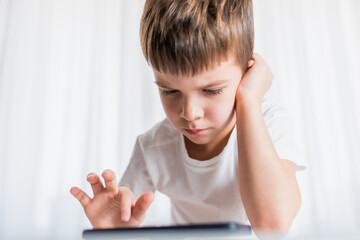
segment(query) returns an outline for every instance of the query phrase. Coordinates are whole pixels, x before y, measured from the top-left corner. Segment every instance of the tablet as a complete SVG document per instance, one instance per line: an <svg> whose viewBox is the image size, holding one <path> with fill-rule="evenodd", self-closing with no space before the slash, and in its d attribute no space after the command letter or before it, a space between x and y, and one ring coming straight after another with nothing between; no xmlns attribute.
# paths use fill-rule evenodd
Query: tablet
<svg viewBox="0 0 360 240"><path fill-rule="evenodd" d="M201 238L206 239L214 237L218 238L227 237L231 237L249 235L252 233L252 229L249 225L244 225L232 222L227 223L196 224L186 225L160 226L149 227L129 228L96 229L88 230L83 230L83 238L86 239L155 239L172 239L195 238Z"/></svg>

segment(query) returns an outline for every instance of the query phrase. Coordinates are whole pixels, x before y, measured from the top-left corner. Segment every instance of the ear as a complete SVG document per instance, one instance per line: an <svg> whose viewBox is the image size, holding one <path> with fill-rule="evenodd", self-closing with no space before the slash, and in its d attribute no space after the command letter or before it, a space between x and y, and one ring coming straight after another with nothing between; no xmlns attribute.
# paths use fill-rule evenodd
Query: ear
<svg viewBox="0 0 360 240"><path fill-rule="evenodd" d="M248 61L248 67L250 67L254 64L254 60L250 59L252 60Z"/></svg>

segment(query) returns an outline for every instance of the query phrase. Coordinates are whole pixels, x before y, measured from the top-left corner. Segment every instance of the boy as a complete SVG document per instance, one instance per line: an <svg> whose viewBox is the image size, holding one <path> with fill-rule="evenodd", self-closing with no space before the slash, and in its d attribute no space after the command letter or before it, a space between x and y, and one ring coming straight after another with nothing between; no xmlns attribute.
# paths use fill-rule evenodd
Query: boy
<svg viewBox="0 0 360 240"><path fill-rule="evenodd" d="M70 192L78 199L84 208L86 214L94 228L135 227L140 225L154 197L153 193L156 189L170 197L172 209L172 217L175 223L191 223L233 221L246 224L250 222L255 231L277 231L287 233L301 205L301 198L295 173L298 157L292 138L288 115L284 110L263 99L272 82L273 74L264 60L257 54L253 54L253 13L251 0L146 0L141 22L140 35L143 52L153 71L167 118L159 123L146 133L138 137L130 163L118 187L114 173L108 169L102 173L106 186L95 173L88 174L88 180L91 185L94 195L92 199L80 189L75 187Z"/></svg>

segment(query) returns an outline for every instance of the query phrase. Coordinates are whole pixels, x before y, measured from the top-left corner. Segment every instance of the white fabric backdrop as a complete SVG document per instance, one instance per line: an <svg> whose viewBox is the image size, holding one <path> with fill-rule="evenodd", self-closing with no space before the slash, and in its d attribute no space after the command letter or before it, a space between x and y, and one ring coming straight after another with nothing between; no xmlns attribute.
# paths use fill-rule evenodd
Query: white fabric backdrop
<svg viewBox="0 0 360 240"><path fill-rule="evenodd" d="M107 168L114 169L120 178L128 162L136 136L149 128L164 117L151 71L143 59L138 38L139 22L144 0L125 1L121 0L0 0L0 239L81 239L81 230L90 226L79 204L69 193L70 186L76 185L90 191L86 181L86 174L91 171L100 172ZM294 136L302 151L307 170L298 174L303 196L303 205L298 220L301 235L359 235L360 217L360 125L360 67L360 1L354 0L254 0L255 8L256 49L268 62L272 68L276 78L269 93L273 98L288 109L293 117ZM149 224L166 223L167 213L150 214L145 222ZM153 206L152 213L164 210L163 200Z"/></svg>

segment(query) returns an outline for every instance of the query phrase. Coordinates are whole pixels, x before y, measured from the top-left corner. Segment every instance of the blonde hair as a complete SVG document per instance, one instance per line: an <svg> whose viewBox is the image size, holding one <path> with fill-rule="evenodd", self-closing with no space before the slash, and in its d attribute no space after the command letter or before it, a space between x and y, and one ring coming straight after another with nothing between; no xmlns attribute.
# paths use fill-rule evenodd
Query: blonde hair
<svg viewBox="0 0 360 240"><path fill-rule="evenodd" d="M253 13L252 0L147 0L145 4L140 27L140 36L143 53L148 63L156 70L164 73L194 75L203 71L211 69L215 67L230 56L234 57L235 61L244 73L253 53L254 39Z"/></svg>

